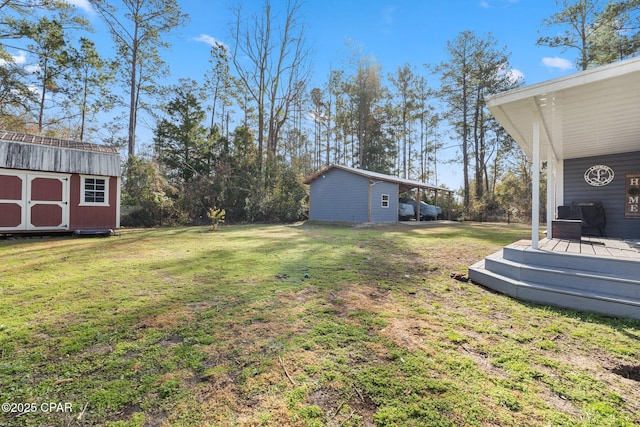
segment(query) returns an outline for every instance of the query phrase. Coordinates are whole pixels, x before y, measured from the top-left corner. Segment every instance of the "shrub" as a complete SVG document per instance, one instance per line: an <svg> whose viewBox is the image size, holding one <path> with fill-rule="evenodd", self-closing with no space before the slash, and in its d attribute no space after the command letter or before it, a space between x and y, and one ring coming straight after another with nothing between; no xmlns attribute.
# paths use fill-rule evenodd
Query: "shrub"
<svg viewBox="0 0 640 427"><path fill-rule="evenodd" d="M212 223L211 226L211 230L213 231L217 230L218 227L220 223L224 223L226 213L224 209L219 209L211 208L210 210L209 208L208 216Z"/></svg>

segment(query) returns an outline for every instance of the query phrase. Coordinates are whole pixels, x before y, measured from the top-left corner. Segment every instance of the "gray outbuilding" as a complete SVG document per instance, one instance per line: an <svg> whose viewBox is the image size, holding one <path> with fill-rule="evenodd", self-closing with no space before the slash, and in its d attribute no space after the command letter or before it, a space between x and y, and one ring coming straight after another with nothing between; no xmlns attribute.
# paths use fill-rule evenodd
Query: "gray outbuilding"
<svg viewBox="0 0 640 427"><path fill-rule="evenodd" d="M304 182L310 185L309 220L330 221L388 223L398 221L398 204L399 194L414 189L435 192L436 198L441 194L452 195L450 190L434 187L418 181L404 179L388 175L355 168L332 164L321 169L306 178Z"/></svg>

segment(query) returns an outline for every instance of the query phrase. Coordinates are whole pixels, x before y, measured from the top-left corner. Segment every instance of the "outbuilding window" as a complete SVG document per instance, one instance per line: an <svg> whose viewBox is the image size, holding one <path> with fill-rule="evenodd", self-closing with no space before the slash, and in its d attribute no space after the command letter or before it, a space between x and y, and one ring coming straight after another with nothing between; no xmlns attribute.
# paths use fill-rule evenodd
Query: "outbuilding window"
<svg viewBox="0 0 640 427"><path fill-rule="evenodd" d="M80 205L91 206L109 206L109 189L108 187L109 181L108 177L85 176L81 176L81 194Z"/></svg>
<svg viewBox="0 0 640 427"><path fill-rule="evenodd" d="M381 197L381 207L384 208L388 208L389 206L389 195L387 194L382 194Z"/></svg>

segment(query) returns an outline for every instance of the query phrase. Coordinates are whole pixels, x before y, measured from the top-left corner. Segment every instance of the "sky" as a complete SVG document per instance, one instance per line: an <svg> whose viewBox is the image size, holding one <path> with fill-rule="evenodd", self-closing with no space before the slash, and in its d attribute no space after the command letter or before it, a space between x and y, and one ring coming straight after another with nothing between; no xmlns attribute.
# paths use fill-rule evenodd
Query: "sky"
<svg viewBox="0 0 640 427"><path fill-rule="evenodd" d="M346 42L350 40L362 46L365 53L377 59L384 73L394 72L406 62L425 72L422 64L443 62L447 59L446 42L456 38L462 31L471 30L480 35L490 32L511 54L511 64L524 78L528 85L574 72L572 53L536 46L536 40L543 34L549 34L542 26L543 19L558 11L555 0L308 0L303 0L302 16L307 32L307 39L313 51L314 80L321 84L325 82L331 68L339 68L345 65L350 55ZM188 74L193 71L189 60L204 61L208 59L208 43L214 40L229 45L228 24L232 19L230 8L236 1L183 0L180 5L191 17L191 23L183 31L179 46L174 44L173 53L184 60L181 65L172 65L174 72ZM261 0L244 1L243 7L248 11L255 10L262 4ZM274 9L285 1L273 0Z"/></svg>
<svg viewBox="0 0 640 427"><path fill-rule="evenodd" d="M550 35L559 29L544 29L543 20L559 10L554 0L302 0L301 19L305 26L307 42L312 52L311 58L313 73L310 87L323 87L331 69L346 69L351 54L346 41L360 45L366 55L375 57L384 75L392 73L405 64L411 64L417 73L426 77L430 86L439 84L437 76L430 75L423 64L437 64L447 60L446 41L453 41L462 31L470 30L481 36L490 32L501 47L510 53L511 72L523 78L526 86L576 72L573 63L576 53L536 46L536 40L542 35ZM171 49L162 54L170 65L171 77L167 83L177 83L179 78L192 78L201 82L209 66L210 45L215 41L230 46L229 24L234 20L230 9L238 0L178 0L181 7L190 17L189 24L170 37ZM437 183L456 189L462 184L461 172L444 162L455 157L457 147L453 147L438 154L443 164L438 166L440 174ZM79 8L92 22L97 31L93 36L98 48L112 46L110 38L87 0L66 0ZM264 0L245 0L241 3L248 14L261 10ZM286 0L272 0L273 10L282 10ZM441 141L445 146L458 146L455 140Z"/></svg>

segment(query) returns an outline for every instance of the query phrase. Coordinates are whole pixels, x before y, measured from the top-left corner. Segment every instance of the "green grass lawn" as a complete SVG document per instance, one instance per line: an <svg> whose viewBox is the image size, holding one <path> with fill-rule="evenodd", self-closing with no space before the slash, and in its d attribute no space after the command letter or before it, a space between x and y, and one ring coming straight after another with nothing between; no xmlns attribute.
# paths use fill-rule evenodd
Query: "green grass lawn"
<svg viewBox="0 0 640 427"><path fill-rule="evenodd" d="M42 238L0 242L0 402L4 403L0 426L45 426L102 425L120 426L205 425L220 426L449 426L630 426L640 424L640 322L527 304L448 277L451 271L465 272L469 265L509 243L530 236L524 226L499 224L441 224L362 227L306 223L293 225L223 226L216 233L200 227L125 231L112 238Z"/></svg>

